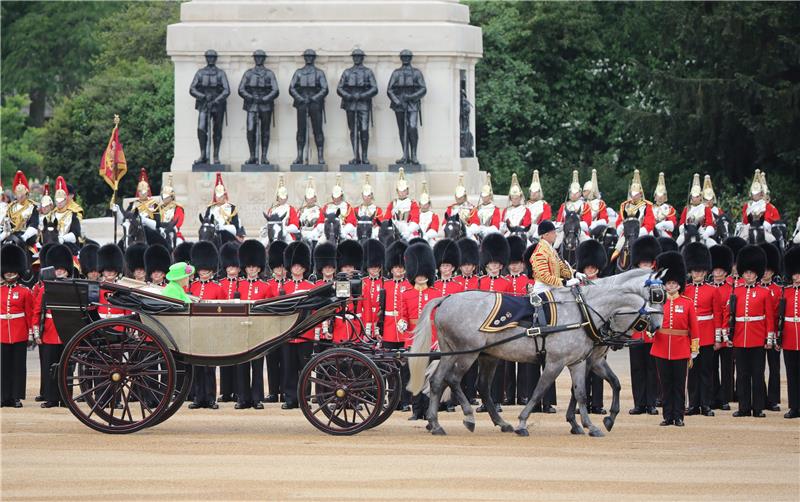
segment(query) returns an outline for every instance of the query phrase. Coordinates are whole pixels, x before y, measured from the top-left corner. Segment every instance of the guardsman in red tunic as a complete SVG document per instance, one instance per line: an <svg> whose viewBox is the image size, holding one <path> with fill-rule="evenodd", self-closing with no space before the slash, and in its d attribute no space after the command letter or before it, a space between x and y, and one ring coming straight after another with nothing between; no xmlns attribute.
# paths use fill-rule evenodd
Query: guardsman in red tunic
<svg viewBox="0 0 800 502"><path fill-rule="evenodd" d="M715 340L715 353L712 372L712 409L730 410L730 402L734 399L733 390L734 370L732 345L729 335L728 315L729 301L732 291L732 286L726 281L733 268L734 256L730 248L722 245L716 245L709 248L712 269L710 285L716 289L718 298L721 305L721 316L716 319Z"/></svg>
<svg viewBox="0 0 800 502"><path fill-rule="evenodd" d="M772 296L776 319L779 314L778 310L783 288L774 281L781 270L781 253L773 243L763 243L759 246L764 250L767 259L765 271L761 281L761 286L768 289ZM780 411L780 347L777 343L773 343L771 348L766 349L766 358L769 375L766 385L766 410L777 412Z"/></svg>
<svg viewBox="0 0 800 502"><path fill-rule="evenodd" d="M477 273L479 261L479 246L474 240L467 238L461 238L457 242L460 251L461 259L461 263L459 267L459 274L455 279L464 291L472 291L479 290L478 284L479 278ZM462 386L467 397L472 405L478 405L477 392L478 365L476 360L462 379Z"/></svg>
<svg viewBox="0 0 800 502"><path fill-rule="evenodd" d="M239 264L238 251L239 245L238 241L230 241L222 246L219 251L220 257L220 274L223 278L219 280L222 298L228 300L239 299L239 282L242 280L240 276L241 270ZM220 395L217 402L232 402L236 400L236 366L220 366ZM272 388L273 382L270 378L270 388ZM267 364L269 378L269 361ZM274 402L277 402L277 396ZM265 401L269 402L266 398Z"/></svg>
<svg viewBox="0 0 800 502"><path fill-rule="evenodd" d="M686 269L681 254L675 251L669 251L658 255L658 269L666 271L663 278L667 294L667 298L663 310L663 320L660 328L654 333L651 354L655 359L662 390L663 416L662 426L674 425L680 427L684 426L684 409L686 398L686 388L687 366L697 357L700 340L700 329L692 299L681 294L686 282Z"/></svg>
<svg viewBox="0 0 800 502"><path fill-rule="evenodd" d="M444 296L464 291L463 287L456 278L455 274L460 264L461 258L459 246L456 242L450 239L442 239L434 245L433 250L435 261L439 274L439 278L434 285Z"/></svg>
<svg viewBox="0 0 800 502"><path fill-rule="evenodd" d="M259 277L266 265L266 251L262 243L252 238L244 241L238 249L239 265L245 272L245 278L238 283L238 289L239 299L245 301L255 301L271 297L272 288ZM237 365L237 392L237 401L234 409L263 409L264 391L264 358L260 357L254 360Z"/></svg>
<svg viewBox="0 0 800 502"><path fill-rule="evenodd" d="M314 260L314 276L313 285L316 287L328 283L333 282L336 274L336 258L337 250L335 245L331 242L323 242L316 245L313 252ZM329 321L325 321L314 328L314 340L333 340L333 326Z"/></svg>
<svg viewBox="0 0 800 502"><path fill-rule="evenodd" d="M198 278L191 282L189 289L190 294L204 300L221 300L226 299L226 294L219 283L214 280L217 271L219 267L219 255L215 245L208 241L200 241L193 246L191 252L191 263L195 268ZM193 401L188 407L192 409L202 408L219 409L216 400L216 366L203 366L193 365L193 390L192 388Z"/></svg>
<svg viewBox="0 0 800 502"><path fill-rule="evenodd" d="M509 246L509 254L508 273L505 278L509 286L508 293L517 296L528 296L531 282L526 273L526 267L523 255L526 247L526 242L519 235L511 235L506 238ZM532 394L533 388L530 383L532 379L525 377L531 374L529 366L534 366L530 363L516 363L505 361L504 390L506 401L502 404L527 404L528 397Z"/></svg>
<svg viewBox="0 0 800 502"><path fill-rule="evenodd" d="M646 331L632 333L632 338L636 340L644 340L642 344L632 345L629 349L632 395L633 393L634 407L628 412L632 415L644 414L657 415L656 402L658 398L658 379L656 371L655 360L651 354L651 348L652 338L646 336ZM657 240L651 236L639 237L633 244L631 251L631 263L633 267L651 270L654 268L656 259L661 250Z"/></svg>
<svg viewBox="0 0 800 502"><path fill-rule="evenodd" d="M334 320L333 333L333 343L339 343L357 340L360 334L354 330L359 329L359 320L354 317L356 316L360 317L359 306L356 306L351 298L347 305L346 311L340 313L346 317L344 319L337 317ZM337 271L349 274L361 269L363 260L363 251L361 246L356 240L344 240L338 244L336 252L336 259Z"/></svg>
<svg viewBox="0 0 800 502"><path fill-rule="evenodd" d="M33 342L34 310L34 299L30 290L18 282L21 275L26 274L28 270L26 251L19 247L7 243L0 252L0 274L2 278L0 285L0 382L1 389L0 406L20 408L25 397L26 375L26 345Z"/></svg>
<svg viewBox="0 0 800 502"><path fill-rule="evenodd" d="M146 270L144 260L144 254L148 247L147 243L134 243L127 247L124 253L125 269L125 276L141 282L147 282Z"/></svg>
<svg viewBox="0 0 800 502"><path fill-rule="evenodd" d="M149 246L145 252L144 257L144 262L147 281L153 285L162 287L166 286L167 282L165 278L171 264L171 256L168 249L164 246L160 244L155 244Z"/></svg>
<svg viewBox="0 0 800 502"><path fill-rule="evenodd" d="M100 281L100 273L98 269L98 255L99 245L92 243L86 243L81 249L78 255L81 275L88 280L96 281Z"/></svg>
<svg viewBox="0 0 800 502"><path fill-rule="evenodd" d="M441 296L441 292L433 286L436 274L435 260L431 248L425 243L420 242L412 245L407 248L404 254L405 269L414 283L413 287L405 290L400 297L400 309L397 324L398 331L405 335L405 347L410 346L413 336L413 332L419 321L419 317L425 305L431 300ZM411 421L424 418L428 403L428 398L421 393L413 397ZM432 350L437 350L438 344L434 328Z"/></svg>
<svg viewBox="0 0 800 502"><path fill-rule="evenodd" d="M688 415L715 416L712 410L713 396L714 347L719 333L720 320L723 316L723 300L720 296L718 288L706 283L705 279L712 267L711 255L707 247L702 242L693 242L686 245L683 250L683 256L692 281L685 289L684 296L691 298L699 329L699 351L688 374L688 388L689 400Z"/></svg>
<svg viewBox="0 0 800 502"><path fill-rule="evenodd" d="M531 222L530 237L537 237L538 224L545 220L552 220L552 209L549 203L543 199L543 193L540 181L538 170L534 170L530 187L529 188L529 197L526 204L531 216Z"/></svg>
<svg viewBox="0 0 800 502"><path fill-rule="evenodd" d="M759 246L747 245L739 252L736 259L736 267L744 282L742 286L734 287L731 307L729 313L733 330L733 340L737 379L738 411L734 412L733 417L753 416L758 417L766 417L763 412L765 404L764 372L765 368L765 348L771 349L776 340L775 331L775 304L770 291L759 284L758 280L763 276L766 266L766 257L764 252Z"/></svg>
<svg viewBox="0 0 800 502"><path fill-rule="evenodd" d="M785 254L785 270L787 279L791 281L790 285L785 287L782 293L782 299L783 311L779 313L782 318L782 329L779 342L783 350L787 384L789 409L784 418L800 418L800 247L794 247Z"/></svg>
<svg viewBox="0 0 800 502"><path fill-rule="evenodd" d="M383 300L376 313L375 323L381 331L382 346L388 349L396 349L403 348L409 333L399 330L397 323L399 319L401 298L404 292L413 287L406 278L404 254L409 245L402 241L395 241L386 249L384 266L384 270L389 271L390 279L384 282L384 295ZM404 390L400 406L402 411L408 411L411 407L411 396L409 392ZM402 389L406 388L409 376L408 367L404 364L401 368Z"/></svg>
<svg viewBox="0 0 800 502"><path fill-rule="evenodd" d="M368 337L380 339L381 331L377 323L381 302L384 297L385 281L382 275L382 271L385 258L385 249L382 243L375 239L369 239L362 244L363 252L363 266L367 275L362 281L362 295L363 299L360 305L361 317Z"/></svg>
<svg viewBox="0 0 800 502"><path fill-rule="evenodd" d="M120 317L128 313L123 309L108 305L107 297L109 290L102 288L102 282L113 283L119 280L124 269L124 255L120 248L115 244L106 244L99 248L97 256L98 264L98 270L100 273L101 286L98 313L101 318L109 318Z"/></svg>
<svg viewBox="0 0 800 502"><path fill-rule="evenodd" d="M299 407L298 392L298 384L299 374L310 358L313 352L315 332L313 328L298 337L282 345L283 386L285 394L285 401L282 405L281 409L294 409ZM284 286L287 294L292 294L313 289L315 285L306 279L311 269L311 250L304 241L295 241L287 246L284 252L284 267L290 275Z"/></svg>
<svg viewBox="0 0 800 502"><path fill-rule="evenodd" d="M576 253L576 271L585 275L587 280L593 281L599 278L601 271L603 271L607 265L607 254L604 248L598 241L592 239L579 244ZM606 415L607 411L604 407L603 399L604 393L604 381L593 372L589 372L587 379L586 386L588 409L589 413L602 415Z"/></svg>
<svg viewBox="0 0 800 502"><path fill-rule="evenodd" d="M501 230L503 234L507 236L512 234L523 235L527 236L531 226L531 214L524 202L524 195L517 179L516 173L513 173L511 184L509 191L509 206L504 209L501 216Z"/></svg>

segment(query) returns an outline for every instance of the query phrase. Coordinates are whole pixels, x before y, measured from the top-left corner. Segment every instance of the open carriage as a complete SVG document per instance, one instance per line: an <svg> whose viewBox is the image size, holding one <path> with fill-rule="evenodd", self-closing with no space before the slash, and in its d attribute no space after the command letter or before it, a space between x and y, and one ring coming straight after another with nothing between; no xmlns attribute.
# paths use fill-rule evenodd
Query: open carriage
<svg viewBox="0 0 800 502"><path fill-rule="evenodd" d="M192 365L222 366L243 363L265 354L323 322L342 315L349 299L360 295L360 279L342 279L304 292L256 301L200 301L189 304L163 296L160 288L129 280L102 284L107 303L129 313L118 317L102 318L100 312L101 283L85 280L45 280L45 300L64 344L64 351L57 369L57 383L64 402L79 420L93 429L108 433L130 433L155 425L169 418L181 407L191 387ZM383 350L367 340L356 340L349 344L333 346L320 342L316 346L315 354L300 374L298 395L302 412L314 426L327 433L339 435L353 434L384 422L395 408L400 398L399 354Z"/></svg>

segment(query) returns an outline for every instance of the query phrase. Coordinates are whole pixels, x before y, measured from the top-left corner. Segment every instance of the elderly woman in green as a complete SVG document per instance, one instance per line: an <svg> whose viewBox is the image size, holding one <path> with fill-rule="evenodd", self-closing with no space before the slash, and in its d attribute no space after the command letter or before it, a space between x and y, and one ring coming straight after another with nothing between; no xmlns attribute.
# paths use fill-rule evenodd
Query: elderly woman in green
<svg viewBox="0 0 800 502"><path fill-rule="evenodd" d="M184 301L186 303L191 303L191 298L186 294L185 290L188 286L191 278L195 272L195 268L191 265L185 262L179 262L170 266L166 278L169 282L163 290L163 295L172 298Z"/></svg>

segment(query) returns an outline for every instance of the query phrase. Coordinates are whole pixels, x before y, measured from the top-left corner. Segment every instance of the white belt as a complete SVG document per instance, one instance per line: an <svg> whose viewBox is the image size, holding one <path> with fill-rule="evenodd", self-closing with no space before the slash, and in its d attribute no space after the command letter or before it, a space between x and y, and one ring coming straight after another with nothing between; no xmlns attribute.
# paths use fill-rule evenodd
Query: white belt
<svg viewBox="0 0 800 502"><path fill-rule="evenodd" d="M25 313L14 313L10 314L0 314L0 319L4 320L8 320L20 318L25 317Z"/></svg>
<svg viewBox="0 0 800 502"><path fill-rule="evenodd" d="M396 311L386 311L384 314L385 316L390 317L394 317L398 315Z"/></svg>
<svg viewBox="0 0 800 502"><path fill-rule="evenodd" d="M800 323L800 317L786 317L785 319L784 317L784 322L793 322Z"/></svg>
<svg viewBox="0 0 800 502"><path fill-rule="evenodd" d="M736 322L745 322L760 321L765 319L765 315L760 315L762 316L742 317L737 317L735 318Z"/></svg>
<svg viewBox="0 0 800 502"><path fill-rule="evenodd" d="M110 313L105 314L101 313L100 315L99 313L100 318L106 319L107 318L113 318L120 317L124 316L124 314L120 314Z"/></svg>
<svg viewBox="0 0 800 502"><path fill-rule="evenodd" d="M710 315L707 315L697 316L697 320L700 321L706 321L715 319L713 314Z"/></svg>

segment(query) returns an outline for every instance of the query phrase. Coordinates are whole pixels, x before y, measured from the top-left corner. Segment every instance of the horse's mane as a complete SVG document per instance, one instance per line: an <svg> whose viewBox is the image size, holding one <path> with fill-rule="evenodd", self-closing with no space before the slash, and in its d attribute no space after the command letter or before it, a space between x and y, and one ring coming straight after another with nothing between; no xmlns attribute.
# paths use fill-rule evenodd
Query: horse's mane
<svg viewBox="0 0 800 502"><path fill-rule="evenodd" d="M611 289L620 292L639 293L644 284L634 283L631 280L638 278L644 278L649 276L652 272L651 270L637 268L612 276L598 279L591 285L585 287L588 288L602 287L604 289Z"/></svg>

